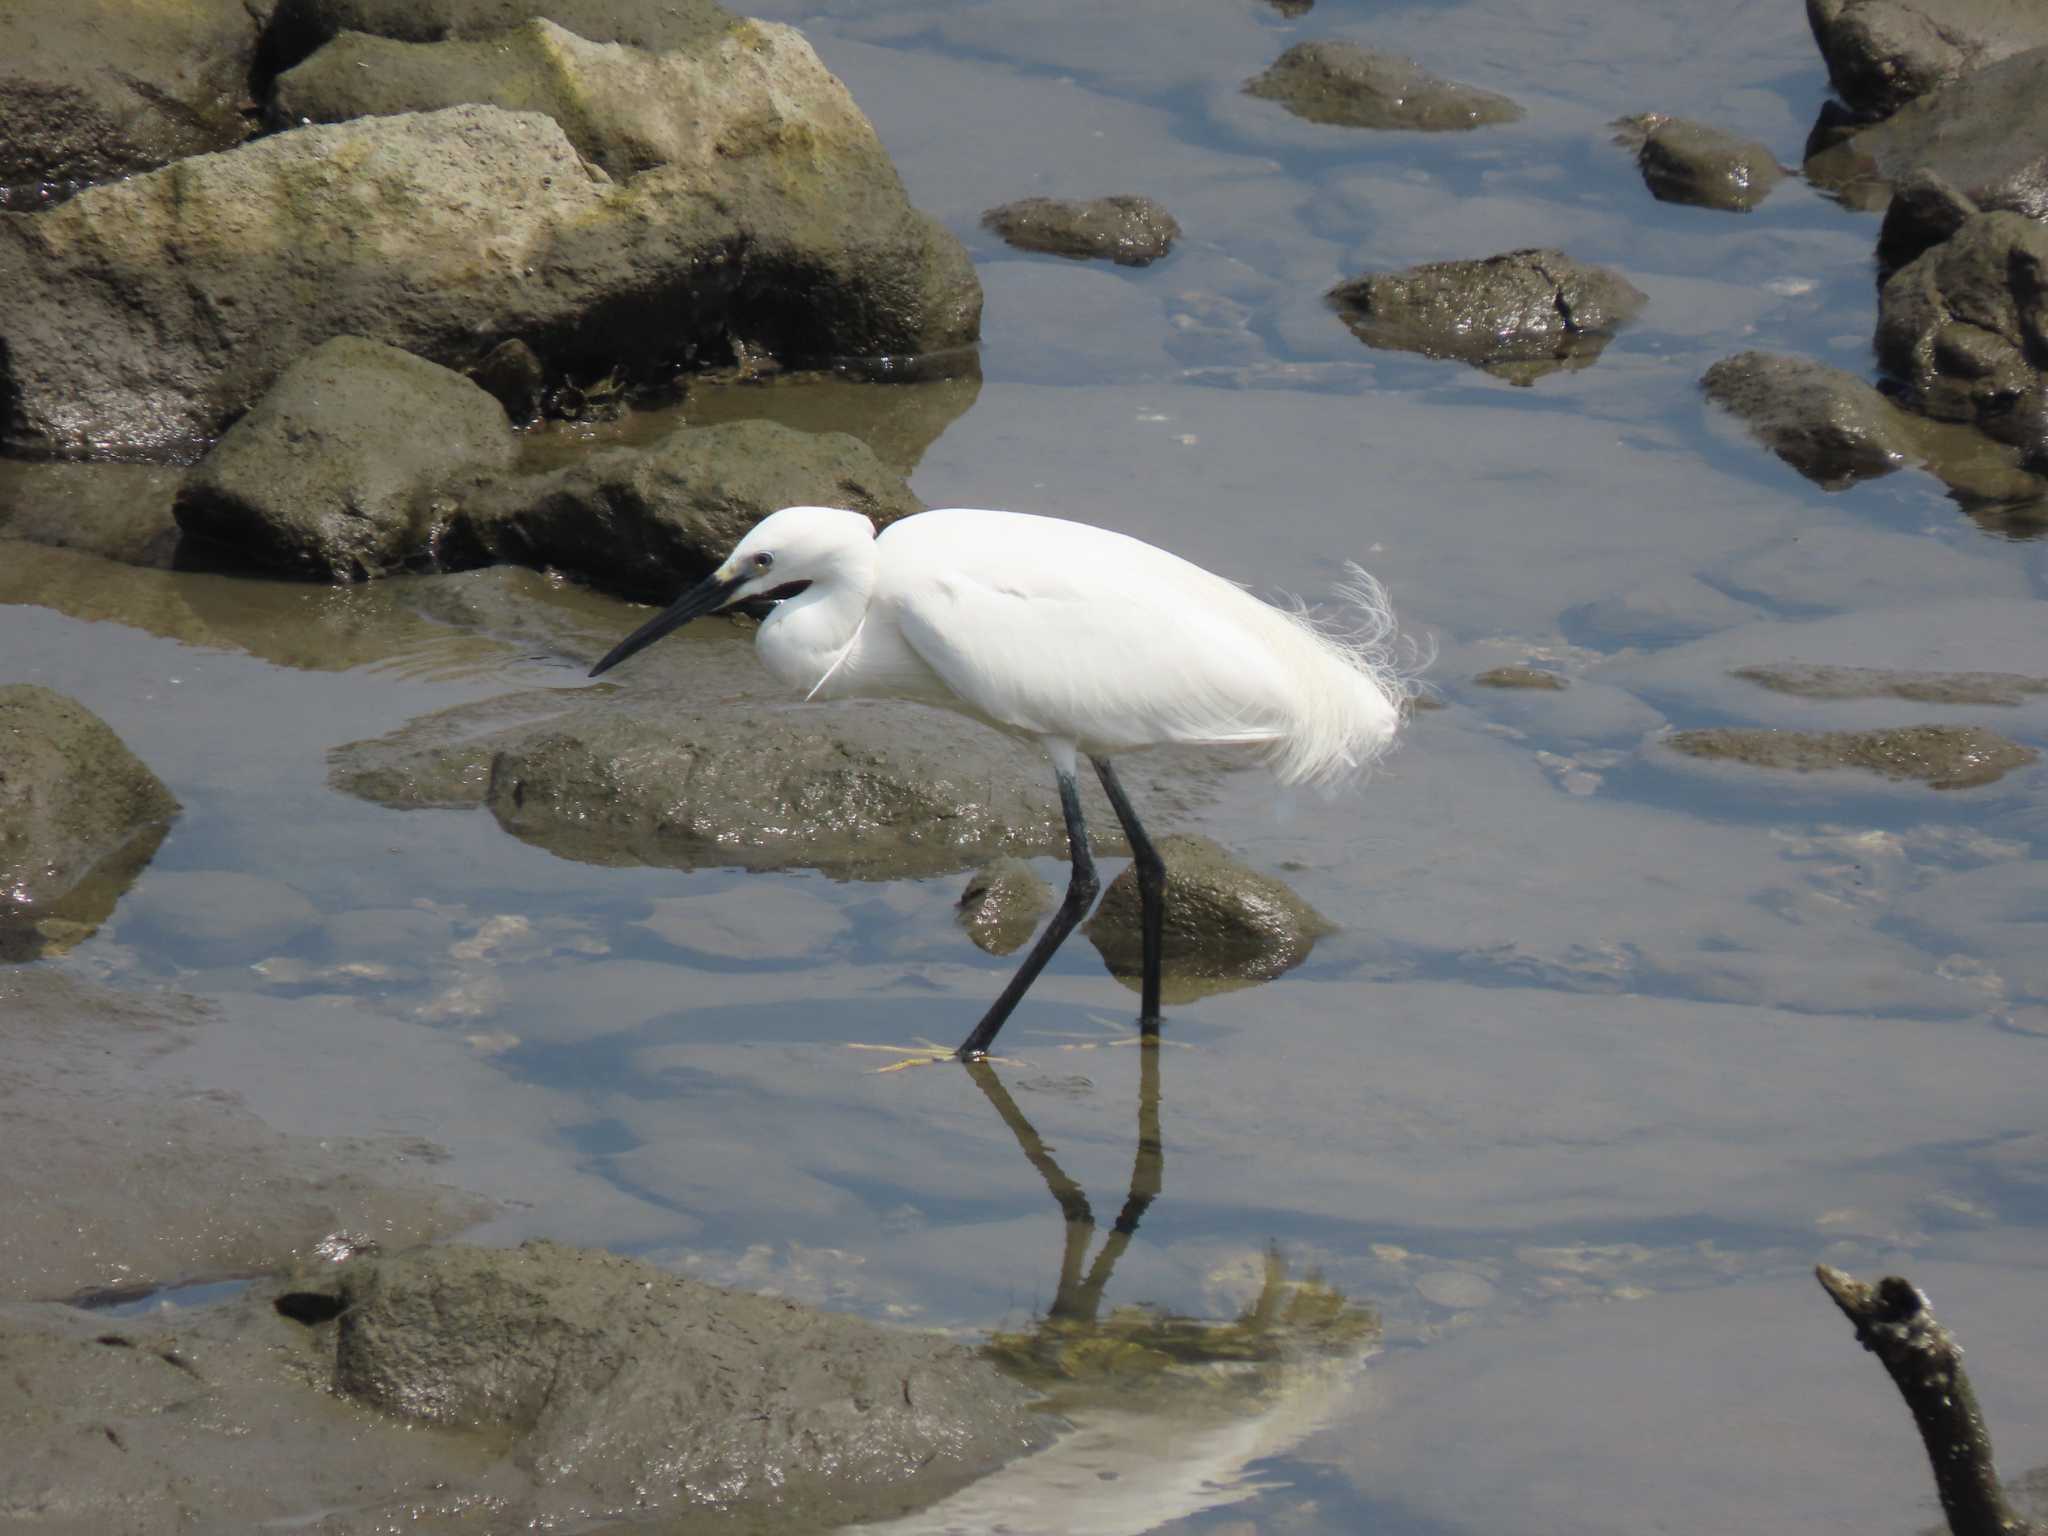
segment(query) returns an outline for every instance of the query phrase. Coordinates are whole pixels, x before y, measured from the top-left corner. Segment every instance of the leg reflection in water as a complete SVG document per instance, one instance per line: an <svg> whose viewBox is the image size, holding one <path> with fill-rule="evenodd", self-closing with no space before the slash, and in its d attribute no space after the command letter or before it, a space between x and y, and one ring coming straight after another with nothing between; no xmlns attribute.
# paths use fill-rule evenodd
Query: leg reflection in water
<svg viewBox="0 0 2048 1536"><path fill-rule="evenodd" d="M1156 1037L1142 1043L1137 1145L1128 1196L1099 1254L1084 1277L1082 1267L1097 1226L1085 1191L1063 1171L989 1064L981 1060L966 1064L970 1075L1012 1132L1028 1160L1045 1181L1065 1220L1065 1236L1059 1281L1047 1319L1092 1325L1096 1322L1104 1289L1146 1210L1162 1190L1164 1157L1160 1120L1160 1047Z"/></svg>

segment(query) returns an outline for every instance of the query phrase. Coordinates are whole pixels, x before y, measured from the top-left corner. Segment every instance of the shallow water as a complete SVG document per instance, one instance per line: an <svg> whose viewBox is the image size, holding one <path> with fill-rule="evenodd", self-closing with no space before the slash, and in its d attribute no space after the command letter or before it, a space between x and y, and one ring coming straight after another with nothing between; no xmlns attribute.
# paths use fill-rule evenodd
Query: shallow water
<svg viewBox="0 0 2048 1536"><path fill-rule="evenodd" d="M1751 344L1867 367L1874 225L1789 182L1748 217L1654 203L1604 125L1644 109L1695 115L1761 138L1793 164L1826 82L1797 5L1482 3L1391 8L1321 2L1295 23L1252 3L857 4L762 9L801 24L875 121L917 200L969 239L988 294L981 387L891 441L925 501L1059 512L1156 540L1263 589L1326 594L1347 558L1368 563L1437 654L1442 699L1362 794L1327 802L1235 776L1195 827L1294 887L1342 928L1283 980L1175 1009L1161 1069L1162 1183L1104 1294L1221 1320L1256 1292L1267 1246L1383 1315L1386 1346L1346 1393L1262 1418L1240 1500L1169 1525L1183 1531L1916 1531L1932 1518L1931 1488L1905 1413L1809 1277L1815 1260L1916 1279L1964 1341L2009 1475L2048 1459L2048 1327L2034 1301L2048 1257L2048 1146L2037 1129L2048 1068L2048 768L1954 795L1842 776L1789 780L1685 765L1644 742L1666 725L1982 723L2043 746L2048 700L2007 708L1787 699L1726 675L1761 658L1945 670L2048 671L2048 548L1984 534L1916 472L1828 496L1707 413L1695 384L1707 363ZM61 964L219 1001L178 1069L307 1134L409 1133L447 1146L453 1180L509 1203L479 1236L603 1243L717 1279L970 1335L1026 1321L1055 1297L1065 1230L1046 1183L990 1101L955 1069L878 1074L842 1041L957 1040L1007 973L950 922L961 879L885 883L574 865L506 837L485 812L386 812L328 789L324 753L450 703L580 678L545 635L500 642L420 616L413 580L349 594L130 569L10 546L0 556L0 648L8 678L61 688L104 716L187 808L110 925ZM1360 348L1319 296L1358 271L1547 243L1623 270L1651 302L1594 366L1518 388L1457 364ZM1138 1057L1118 1045L1132 999L1077 938L1005 1032L1002 1081L1107 1228L1133 1176ZM1522 124L1441 138L1312 127L1236 90L1285 46L1309 36L1352 36L1525 103ZM1131 191L1161 198L1188 231L1168 261L1138 272L1007 252L975 226L982 207L1019 196ZM267 933L189 921L225 872L288 885L315 914ZM629 609L534 583L558 633L621 633ZM1573 678L1564 694L1470 688L1475 672L1530 661ZM1125 1442L1132 1469L1196 1451L1158 1426ZM828 426L836 406L767 393L762 407ZM1103 1529L1181 1507L1160 1491Z"/></svg>

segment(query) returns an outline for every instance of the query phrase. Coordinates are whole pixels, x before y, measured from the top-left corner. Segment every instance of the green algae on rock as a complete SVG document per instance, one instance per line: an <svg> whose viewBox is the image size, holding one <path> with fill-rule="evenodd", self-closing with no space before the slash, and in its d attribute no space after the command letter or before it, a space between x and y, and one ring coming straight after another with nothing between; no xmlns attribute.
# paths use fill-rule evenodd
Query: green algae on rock
<svg viewBox="0 0 2048 1536"><path fill-rule="evenodd" d="M1756 683L1775 692L1820 699L1890 697L1928 704L2018 706L2029 695L2048 694L2048 677L1996 672L1943 672L1793 663L1736 668L1731 675Z"/></svg>
<svg viewBox="0 0 2048 1536"><path fill-rule="evenodd" d="M1883 730L1812 732L1763 728L1721 728L1681 731L1668 738L1670 748L1693 757L1801 772L1843 768L1861 769L1890 779L1923 782L1938 790L1963 789L1989 784L2037 760L2038 752L1980 727L1920 725Z"/></svg>

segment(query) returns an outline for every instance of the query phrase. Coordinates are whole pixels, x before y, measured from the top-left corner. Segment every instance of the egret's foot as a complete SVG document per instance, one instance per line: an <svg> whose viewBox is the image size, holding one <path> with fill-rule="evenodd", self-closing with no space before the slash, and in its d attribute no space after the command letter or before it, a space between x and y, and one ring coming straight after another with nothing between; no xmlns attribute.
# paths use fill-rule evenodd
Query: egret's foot
<svg viewBox="0 0 2048 1536"><path fill-rule="evenodd" d="M847 1043L848 1048L897 1055L905 1058L873 1069L875 1074L896 1072L915 1067L932 1066L960 1060L957 1050L921 1038L916 1046L905 1046L851 1042ZM1009 1058L987 1056L974 1059L1010 1065L1020 1064Z"/></svg>

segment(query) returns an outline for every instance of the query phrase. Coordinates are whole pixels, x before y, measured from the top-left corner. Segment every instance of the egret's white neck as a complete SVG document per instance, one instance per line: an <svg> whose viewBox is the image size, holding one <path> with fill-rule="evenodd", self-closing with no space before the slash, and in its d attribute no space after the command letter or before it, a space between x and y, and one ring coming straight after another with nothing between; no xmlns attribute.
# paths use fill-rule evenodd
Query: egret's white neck
<svg viewBox="0 0 2048 1536"><path fill-rule="evenodd" d="M829 572L817 579L803 592L778 604L763 623L756 640L757 654L779 681L807 695L815 691L839 663L854 642L864 620L877 579L877 558L872 541L864 540L839 552Z"/></svg>

